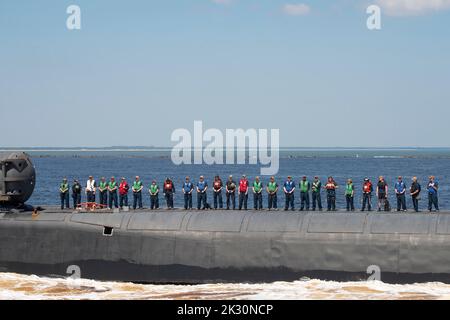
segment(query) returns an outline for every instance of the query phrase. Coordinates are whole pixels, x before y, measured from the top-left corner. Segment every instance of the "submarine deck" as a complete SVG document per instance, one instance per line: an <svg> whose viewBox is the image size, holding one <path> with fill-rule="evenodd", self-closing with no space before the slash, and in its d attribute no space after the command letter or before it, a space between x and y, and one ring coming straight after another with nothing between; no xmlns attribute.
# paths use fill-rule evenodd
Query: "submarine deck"
<svg viewBox="0 0 450 320"><path fill-rule="evenodd" d="M35 214L31 212L0 212L0 220L63 222L87 224L126 230L144 230L234 232L282 232L313 233L344 233L407 234L422 234L450 235L450 211L430 212L426 211L418 212L410 211L406 212L348 211L344 210L330 211L270 210L227 210L223 209L199 210L187 210L180 208L151 210L146 208L142 209L116 210L104 209L91 211L67 209L62 210L58 207L48 206Z"/></svg>

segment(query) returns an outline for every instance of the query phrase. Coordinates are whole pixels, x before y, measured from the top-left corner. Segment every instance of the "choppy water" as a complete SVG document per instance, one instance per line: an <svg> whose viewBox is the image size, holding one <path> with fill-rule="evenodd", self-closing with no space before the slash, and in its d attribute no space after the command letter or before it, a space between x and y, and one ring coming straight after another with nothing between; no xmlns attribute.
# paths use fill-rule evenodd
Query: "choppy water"
<svg viewBox="0 0 450 320"><path fill-rule="evenodd" d="M104 282L82 279L77 280L48 278L43 277L22 275L11 273L0 273L0 299L26 299L35 300L76 299L181 299L225 299L253 300L266 299L330 299L334 300L351 299L404 300L426 300L450 299L450 285L434 282L430 283L403 285L388 284L378 281L348 282L338 282L314 280L286 282L276 282L268 284L213 284L191 285L155 285L113 282Z"/></svg>
<svg viewBox="0 0 450 320"><path fill-rule="evenodd" d="M21 275L9 273L0 273L0 299L450 299L450 285L439 283L431 283L404 285L386 284L378 281L356 282L335 282L315 280L287 282L277 282L269 284L215 284L193 285L148 285L114 282L102 282L82 279L77 282L73 280ZM91 174L97 177L124 176L131 180L136 175L140 175L146 185L154 178L161 182L167 176L173 177L179 191L184 176L189 175L195 178L202 174L209 180L217 173L223 178L232 173L236 179L244 172L252 179L255 175L259 175L259 167L247 165L198 166L194 165L174 166L166 152L59 152L31 152L37 172L37 187L29 203L40 205L54 205L59 203L58 188L61 178L66 176L70 179L79 178L82 182ZM357 186L366 176L374 179L379 175L384 175L388 183L392 186L397 176L402 175L409 184L411 176L418 176L422 184L426 183L428 175L436 175L440 183L440 204L443 209L450 209L450 151L378 151L348 150L339 152L329 151L285 152L280 160L280 170L277 176L279 184L289 174L294 176L296 183L300 175L319 175L323 180L329 175L333 175L339 184L344 184L347 178L353 178ZM337 207L344 207L344 195L337 197ZM182 198L176 195L175 206L182 206ZM360 194L356 193L356 204L360 199ZM425 199L420 206L425 207Z"/></svg>

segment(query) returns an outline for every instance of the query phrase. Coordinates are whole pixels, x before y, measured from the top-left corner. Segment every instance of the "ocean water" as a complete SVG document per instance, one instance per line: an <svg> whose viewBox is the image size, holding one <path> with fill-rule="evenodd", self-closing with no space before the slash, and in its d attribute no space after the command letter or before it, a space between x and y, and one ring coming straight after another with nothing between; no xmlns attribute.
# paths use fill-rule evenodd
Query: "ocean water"
<svg viewBox="0 0 450 320"><path fill-rule="evenodd" d="M56 205L60 202L58 190L62 177L68 177L70 184L76 177L84 186L89 175L93 175L98 182L100 177L126 177L130 184L138 174L147 187L155 178L161 187L165 177L172 177L177 191L175 195L175 206L183 207L181 188L184 179L188 174L195 183L200 175L204 175L207 181L211 184L216 174L221 176L223 182L231 173L237 183L242 174L246 174L252 183L255 176L260 175L260 165L173 165L168 151L144 151L140 152L120 151L64 151L40 152L30 152L37 171L37 181L35 191L29 203L35 205ZM360 206L363 180L367 176L376 182L378 176L383 175L392 189L398 175L403 176L406 184L410 184L412 176L417 176L422 186L426 185L429 175L435 175L440 185L440 204L442 208L450 209L450 150L439 151L412 151L396 150L382 151L366 150L324 151L303 151L294 150L281 152L279 171L275 179L281 185L286 179L287 175L292 175L295 182L299 182L301 176L306 175L311 179L317 174L324 183L330 174L342 188L338 191L337 206L341 208L345 207L344 186L348 178L352 178L356 186L355 205ZM423 192L421 205L424 209L427 204L426 196ZM391 191L390 200L395 206L395 197ZM295 197L296 206L299 207L299 193ZM144 205L149 205L149 196L145 196ZM279 202L283 204L284 198L280 191ZM267 199L264 193L263 205L267 207ZM267 183L269 177L262 177L263 184ZM210 191L208 201L212 203L212 195ZM249 205L254 200L250 194ZM409 196L407 202L411 206Z"/></svg>
<svg viewBox="0 0 450 320"><path fill-rule="evenodd" d="M83 279L76 280L57 278L50 278L9 273L0 273L0 299L250 299L444 299L450 299L450 285L436 282L401 285L384 283L380 281L338 282L317 280L248 284L159 285L115 282L105 282ZM59 204L58 188L62 177L78 178L83 184L89 175L96 177L125 176L130 183L135 175L140 175L146 186L154 178L161 184L166 175L172 177L178 190L175 199L175 206L182 206L181 184L185 176L189 175L196 181L199 175L205 175L210 182L217 173L224 179L230 174L234 174L236 181L245 172L252 182L254 177L259 174L260 167L256 165L184 165L176 166L171 162L169 153L165 150L159 151L42 151L30 152L37 171L37 185L29 204L46 206ZM281 153L279 172L276 177L280 185L287 175L292 175L297 183L302 175L310 177L318 174L324 182L327 176L332 175L340 185L344 184L347 178L352 178L357 186L356 205L359 206L361 181L367 176L374 180L380 175L384 175L389 185L393 185L398 175L403 176L408 185L412 176L417 176L422 185L426 184L428 175L435 175L440 183L440 204L442 209L450 209L450 150L444 150L337 150L315 150L311 151L297 150L286 150ZM345 201L342 188L338 193L337 206L343 209ZM426 196L422 196L421 207L426 208ZM299 207L299 198L297 193L295 206ZM268 181L268 177L262 177L263 183ZM145 205L149 204L149 198L145 197ZM284 202L284 197L280 196L279 201ZM248 204L252 204L251 196Z"/></svg>

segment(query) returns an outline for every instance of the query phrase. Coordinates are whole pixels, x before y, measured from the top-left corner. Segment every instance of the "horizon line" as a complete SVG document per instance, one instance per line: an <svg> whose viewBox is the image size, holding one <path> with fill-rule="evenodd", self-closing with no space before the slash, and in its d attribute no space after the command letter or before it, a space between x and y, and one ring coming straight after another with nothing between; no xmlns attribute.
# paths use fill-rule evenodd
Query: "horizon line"
<svg viewBox="0 0 450 320"><path fill-rule="evenodd" d="M169 150L173 148L173 146L89 146L91 147L83 146L69 146L65 147L61 146L56 147L44 146L22 146L18 147L0 147L0 151L20 151L24 150L51 151L97 151L130 151L163 150ZM367 147L361 146L328 146L322 147L318 146L316 147L288 146L281 146L277 148L273 148L269 146L268 149L272 149L287 150L291 149L304 150L328 150L332 149L351 150L406 150L429 149L450 149L450 146L371 146ZM243 148L236 148L238 147L230 148L223 147L222 150L230 150L228 149L239 150ZM250 148L249 146L245 146L244 150L253 150L256 148ZM200 148L191 147L190 150L197 150ZM202 150L206 148L203 146Z"/></svg>

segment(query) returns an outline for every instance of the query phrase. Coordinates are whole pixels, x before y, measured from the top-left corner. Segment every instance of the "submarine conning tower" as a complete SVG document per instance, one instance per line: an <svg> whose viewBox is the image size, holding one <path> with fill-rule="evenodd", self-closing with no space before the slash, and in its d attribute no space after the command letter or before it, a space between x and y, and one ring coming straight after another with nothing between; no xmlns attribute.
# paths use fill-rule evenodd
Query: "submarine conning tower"
<svg viewBox="0 0 450 320"><path fill-rule="evenodd" d="M0 153L0 207L17 207L23 205L31 196L34 190L36 179L36 175L34 166L32 163L29 155L23 152L13 152L11 153Z"/></svg>

